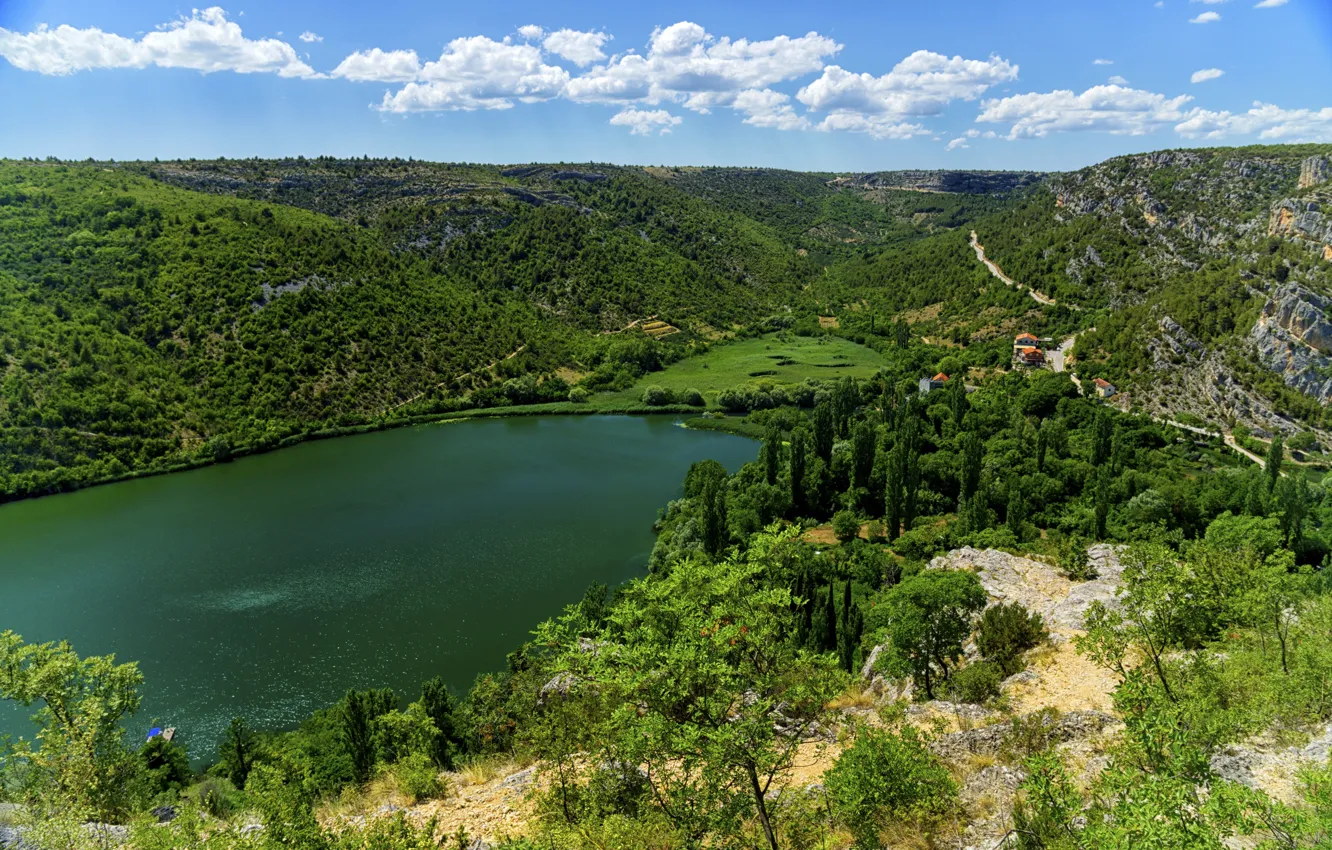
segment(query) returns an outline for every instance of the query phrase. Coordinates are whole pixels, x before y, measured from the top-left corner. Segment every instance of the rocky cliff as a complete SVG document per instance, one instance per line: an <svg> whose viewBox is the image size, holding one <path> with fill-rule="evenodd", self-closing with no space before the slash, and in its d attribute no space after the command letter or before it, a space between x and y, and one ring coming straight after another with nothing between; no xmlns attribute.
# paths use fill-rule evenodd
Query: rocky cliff
<svg viewBox="0 0 1332 850"><path fill-rule="evenodd" d="M1303 190L1317 185L1332 179L1332 160L1324 156L1316 156L1305 159L1301 165L1301 171L1298 182L1298 189Z"/></svg>
<svg viewBox="0 0 1332 850"><path fill-rule="evenodd" d="M1332 305L1332 300L1297 286L1283 286L1275 290L1252 329L1249 336L1259 362L1268 369L1281 375L1285 384L1325 403L1332 401L1332 359L1326 355L1332 351L1332 326L1327 317L1327 311Z"/></svg>
<svg viewBox="0 0 1332 850"><path fill-rule="evenodd" d="M1037 172L996 171L905 170L867 173L841 177L833 181L834 186L869 190L888 189L986 195L1006 193L1032 184L1044 179L1045 175Z"/></svg>

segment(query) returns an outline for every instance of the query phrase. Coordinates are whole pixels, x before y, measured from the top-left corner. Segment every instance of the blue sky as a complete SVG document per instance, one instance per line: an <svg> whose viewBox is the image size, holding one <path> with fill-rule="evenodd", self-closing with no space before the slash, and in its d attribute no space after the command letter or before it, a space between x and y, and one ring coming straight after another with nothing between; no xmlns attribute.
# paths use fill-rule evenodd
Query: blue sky
<svg viewBox="0 0 1332 850"><path fill-rule="evenodd" d="M518 3L400 0L249 3L237 0L198 10L155 0L0 0L0 157L132 158L361 155L486 162L593 161L651 164L728 164L845 171L918 167L1070 169L1128 152L1185 146L1332 140L1332 0L942 0L908 3Z"/></svg>

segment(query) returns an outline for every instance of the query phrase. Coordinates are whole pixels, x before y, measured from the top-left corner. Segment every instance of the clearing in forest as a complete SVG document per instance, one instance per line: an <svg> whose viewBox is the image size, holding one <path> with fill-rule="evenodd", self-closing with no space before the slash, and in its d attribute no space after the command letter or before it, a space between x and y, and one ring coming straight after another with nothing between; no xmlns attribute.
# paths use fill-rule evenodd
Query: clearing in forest
<svg viewBox="0 0 1332 850"><path fill-rule="evenodd" d="M777 385L799 383L808 378L833 379L849 375L859 378L869 377L886 363L880 355L871 349L840 337L810 337L790 336L785 340L770 335L760 338L742 340L714 346L711 350L673 364L663 371L648 374L625 392L600 394L596 400L637 401L647 386L660 386L673 390L699 389L712 402L721 390L767 381Z"/></svg>

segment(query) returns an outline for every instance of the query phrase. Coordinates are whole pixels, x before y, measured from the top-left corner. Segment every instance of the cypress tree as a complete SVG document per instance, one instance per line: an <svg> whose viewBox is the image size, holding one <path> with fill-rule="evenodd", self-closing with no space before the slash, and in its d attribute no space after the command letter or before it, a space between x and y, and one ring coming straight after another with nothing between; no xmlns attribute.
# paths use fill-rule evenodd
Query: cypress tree
<svg viewBox="0 0 1332 850"><path fill-rule="evenodd" d="M853 606L850 580L847 580L844 589L841 616L841 626L839 632L839 658L842 666L848 673L853 671L855 644Z"/></svg>
<svg viewBox="0 0 1332 850"><path fill-rule="evenodd" d="M1016 540L1021 541L1022 537L1022 525L1025 519L1025 503L1020 485L1015 481L1010 487L1009 498L1006 515L1006 524L1008 529L1013 535Z"/></svg>
<svg viewBox="0 0 1332 850"><path fill-rule="evenodd" d="M816 405L813 415L813 431L814 451L817 456L823 459L825 463L830 462L835 438L835 428L832 404L826 400Z"/></svg>
<svg viewBox="0 0 1332 850"><path fill-rule="evenodd" d="M981 476L983 455L983 444L978 435L974 433L968 432L962 438L962 465L959 475L959 481L960 499L970 499L978 490Z"/></svg>
<svg viewBox="0 0 1332 850"><path fill-rule="evenodd" d="M795 517L803 515L806 503L804 481L808 459L809 441L806 429L801 425L792 433L790 459L790 477L792 512Z"/></svg>
<svg viewBox="0 0 1332 850"><path fill-rule="evenodd" d="M834 583L831 579L828 584L828 592L825 610L823 644L821 648L823 652L834 651L837 647L837 615L834 592Z"/></svg>
<svg viewBox="0 0 1332 850"><path fill-rule="evenodd" d="M433 745L432 757L436 765L445 770L452 769L457 736L454 716L455 702L442 678L437 676L425 682L422 687L421 701L426 713L440 733L434 740Z"/></svg>
<svg viewBox="0 0 1332 850"><path fill-rule="evenodd" d="M1100 466L1110 459L1112 449L1113 427L1110 414L1105 408L1097 411L1093 424L1092 449L1091 462L1093 466Z"/></svg>
<svg viewBox="0 0 1332 850"><path fill-rule="evenodd" d="M889 455L885 479L885 507L884 514L887 536L890 541L896 540L900 532L904 509L905 469L904 449L900 438Z"/></svg>
<svg viewBox="0 0 1332 850"><path fill-rule="evenodd" d="M342 706L341 729L341 737L344 748L352 762L354 780L359 783L367 782L374 764L375 757L367 695L363 692L352 689L347 692Z"/></svg>
<svg viewBox="0 0 1332 850"><path fill-rule="evenodd" d="M782 447L781 430L775 425L770 425L767 430L761 452L767 483L771 485L776 485L779 476Z"/></svg>
<svg viewBox="0 0 1332 850"><path fill-rule="evenodd" d="M853 486L866 489L870 488L877 447L876 432L874 427L868 420L857 424L853 433Z"/></svg>
<svg viewBox="0 0 1332 850"><path fill-rule="evenodd" d="M1269 494L1273 492L1280 477L1283 458L1283 438L1279 434L1273 437L1267 456L1265 468L1268 478L1268 490Z"/></svg>

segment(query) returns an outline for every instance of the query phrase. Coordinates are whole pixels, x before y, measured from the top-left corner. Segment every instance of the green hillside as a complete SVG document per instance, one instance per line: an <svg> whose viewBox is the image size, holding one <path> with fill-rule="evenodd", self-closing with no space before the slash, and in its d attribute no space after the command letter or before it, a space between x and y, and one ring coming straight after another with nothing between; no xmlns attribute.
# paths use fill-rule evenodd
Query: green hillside
<svg viewBox="0 0 1332 850"><path fill-rule="evenodd" d="M644 375L727 337L787 328L803 335L839 335L877 348L905 337L940 347L929 359L981 371L1007 368L1014 332L1077 340L1078 374L1110 379L1144 409L1262 433L1310 429L1321 440L1332 362L1300 327L1258 322L1275 291L1286 301L1283 315L1323 316L1311 299L1332 291L1332 249L1320 240L1328 184L1300 186L1303 164L1332 152L1326 145L1173 151L1120 158L1071 174L1048 176L920 172L843 176L754 169L531 165L509 167L388 160L319 159L118 163L0 162L0 495L15 497L259 450L327 429L362 427L471 408L568 401L571 381L593 392L644 386ZM988 274L967 243L972 229L1008 275L1054 298L1057 306L1042 306ZM680 332L652 339L633 327L653 317ZM815 315L836 316L840 329L819 328ZM1218 401L1206 388L1219 382L1230 388Z"/></svg>

